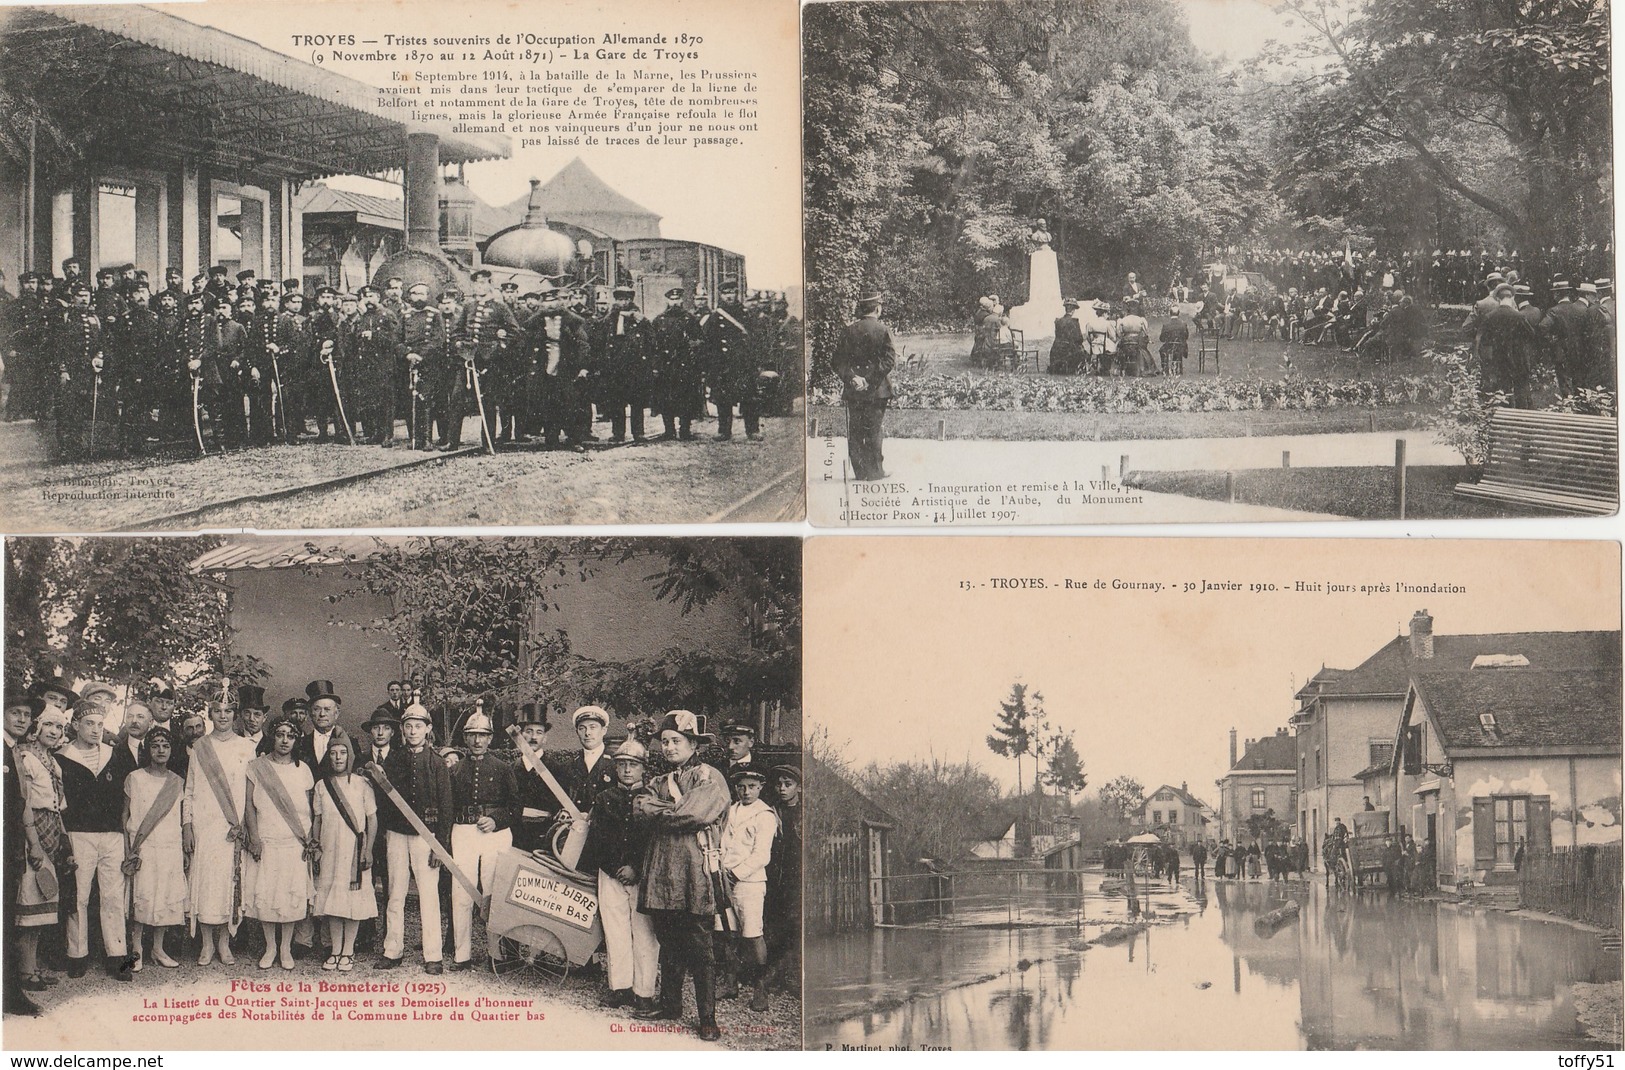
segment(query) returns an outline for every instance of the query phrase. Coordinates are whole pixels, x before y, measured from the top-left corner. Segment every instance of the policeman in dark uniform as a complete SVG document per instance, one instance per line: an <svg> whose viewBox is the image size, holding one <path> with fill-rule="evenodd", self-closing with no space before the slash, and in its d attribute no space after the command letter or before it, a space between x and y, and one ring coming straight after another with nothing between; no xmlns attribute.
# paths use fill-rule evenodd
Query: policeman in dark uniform
<svg viewBox="0 0 1625 1070"><path fill-rule="evenodd" d="M314 418L317 432L316 443L321 444L330 441L329 426L341 442L346 440L333 394L333 376L329 371L329 362L337 362L336 367L343 364L344 333L338 307L340 293L332 286L322 286L316 290L316 310L305 323L308 351L305 374L299 388L302 395L302 407L306 415Z"/></svg>
<svg viewBox="0 0 1625 1070"><path fill-rule="evenodd" d="M449 289L440 294L438 308L440 314L441 334L435 343L433 352L424 359L430 370L420 373L428 378L431 401L431 410L437 429L435 443L448 450L461 448L462 423L469 409L464 368L458 355L456 329L463 299L460 291Z"/></svg>
<svg viewBox="0 0 1625 1070"><path fill-rule="evenodd" d="M557 447L562 439L577 452L582 452L590 432L591 410L585 391L591 366L589 337L586 322L567 307L565 294L544 280L538 290L541 300L536 313L527 325L523 347L528 368L527 407L532 430L539 428L547 447Z"/></svg>
<svg viewBox="0 0 1625 1070"><path fill-rule="evenodd" d="M409 402L414 414L408 417L408 429L412 436L411 443L413 449L426 449L431 413L417 411L424 407L424 401L433 397L433 384L443 380L447 346L450 336L440 311L429 304L429 289L426 283L414 283L407 292L407 302L402 313L403 346Z"/></svg>
<svg viewBox="0 0 1625 1070"><path fill-rule="evenodd" d="M517 340L518 327L511 308L491 293L491 271L481 268L471 272L470 277L474 290L473 297L463 307L457 325L458 348L466 369L471 367L479 382L482 395L486 384L495 384L507 368L509 347ZM485 432L493 447L498 440L497 399L483 395L487 425Z"/></svg>
<svg viewBox="0 0 1625 1070"><path fill-rule="evenodd" d="M76 283L67 292L72 302L55 330L54 346L58 380L56 395L56 443L63 456L76 457L81 451L83 428L90 422L93 398L98 394L98 382L104 370L102 327L91 307L91 293L83 283Z"/></svg>
<svg viewBox="0 0 1625 1070"><path fill-rule="evenodd" d="M137 455L144 452L153 410L160 405L162 331L159 316L149 308L149 291L146 283L139 281L131 289L121 325L119 346L121 357L116 368L118 400L123 424L123 444L126 452Z"/></svg>
<svg viewBox="0 0 1625 1070"><path fill-rule="evenodd" d="M747 436L753 440L761 439L760 422L756 326L753 318L739 301L739 288L736 280L728 279L719 285L720 304L702 317L702 350L711 400L717 407L718 431L716 437L719 441L731 440L733 432L734 404L739 405Z"/></svg>
<svg viewBox="0 0 1625 1070"><path fill-rule="evenodd" d="M254 314L246 325L247 334L239 383L248 401L248 444L255 446L269 445L277 437L272 421L273 389L276 374L280 369L280 355L274 351L279 313L278 302L273 294L256 295Z"/></svg>
<svg viewBox="0 0 1625 1070"><path fill-rule="evenodd" d="M401 349L400 321L381 306L382 293L376 287L365 286L361 289L362 311L349 328L347 349L352 359L355 388L354 399L346 396L347 405L355 406L347 415L363 423L365 442L388 447L393 445L393 401L391 384L396 361Z"/></svg>
<svg viewBox="0 0 1625 1070"><path fill-rule="evenodd" d="M298 280L285 280L280 312L277 317L273 341L276 364L272 372L278 393L285 442L290 445L298 444L306 426L308 386L313 377L313 353L307 318L304 314L304 295L297 289L289 290L286 283Z"/></svg>
<svg viewBox="0 0 1625 1070"><path fill-rule="evenodd" d="M861 297L857 306L857 318L846 326L831 361L831 369L843 383L843 399L848 409L849 454L855 479L865 481L885 478L883 455L883 419L887 401L893 396L889 376L896 363L895 351L890 331L879 321L884 306L879 293L869 293Z"/></svg>
<svg viewBox="0 0 1625 1070"><path fill-rule="evenodd" d="M628 408L633 441L644 442L644 417L649 391L648 324L634 302L635 290L629 286L616 286L613 292L613 305L593 327L596 382L595 399L600 419L607 414L611 422L613 442L626 442Z"/></svg>
<svg viewBox="0 0 1625 1070"><path fill-rule="evenodd" d="M201 415L196 410L207 404L212 408L221 379L218 361L219 321L215 314L207 310L208 295L200 290L188 294L185 317L178 330L174 366L181 378L174 388L174 401L177 411L176 421L185 424L182 433L201 432ZM219 446L220 416L214 411L215 421L215 435Z"/></svg>
<svg viewBox="0 0 1625 1070"><path fill-rule="evenodd" d="M664 293L668 306L651 322L649 341L651 376L653 388L652 409L663 417L665 429L660 439L694 440L692 421L703 417L705 410L705 380L699 358L701 343L700 320L684 307L684 289L675 286Z"/></svg>
<svg viewBox="0 0 1625 1070"><path fill-rule="evenodd" d="M12 381L12 392L7 407L7 418L44 418L48 412L52 378L48 351L53 321L61 312L51 301L46 291L49 278L37 272L25 272L20 278L21 293L12 306L9 338L6 347L7 376Z"/></svg>

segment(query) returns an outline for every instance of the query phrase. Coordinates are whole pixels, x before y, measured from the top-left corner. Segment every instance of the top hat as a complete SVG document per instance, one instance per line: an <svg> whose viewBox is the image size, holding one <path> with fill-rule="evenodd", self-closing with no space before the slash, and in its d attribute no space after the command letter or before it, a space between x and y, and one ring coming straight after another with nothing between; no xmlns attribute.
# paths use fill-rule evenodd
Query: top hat
<svg viewBox="0 0 1625 1070"><path fill-rule="evenodd" d="M243 685L238 688L238 709L256 709L263 710L269 708L264 699L265 688L255 685Z"/></svg>
<svg viewBox="0 0 1625 1070"><path fill-rule="evenodd" d="M312 704L322 699L331 699L337 703L341 703L342 699L337 693L331 681L325 680L316 680L308 684L305 690L307 696Z"/></svg>
<svg viewBox="0 0 1625 1070"><path fill-rule="evenodd" d="M551 726L551 722L547 714L547 704L543 702L529 702L521 705L512 722L515 727L537 724L548 730Z"/></svg>

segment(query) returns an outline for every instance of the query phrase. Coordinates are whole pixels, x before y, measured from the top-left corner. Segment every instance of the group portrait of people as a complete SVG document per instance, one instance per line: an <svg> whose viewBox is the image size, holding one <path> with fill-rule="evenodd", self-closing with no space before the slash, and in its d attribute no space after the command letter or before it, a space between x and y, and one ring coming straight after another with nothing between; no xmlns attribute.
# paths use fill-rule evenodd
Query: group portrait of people
<svg viewBox="0 0 1625 1070"><path fill-rule="evenodd" d="M561 448L585 453L588 444L700 439L699 424L715 420L714 440L763 439L762 417L786 412L800 380L800 328L782 292L743 290L735 277L721 280L714 300L701 286L691 303L683 286L665 290L663 309L644 311L628 283L607 287L607 303L598 304L598 288L540 278L527 293L513 280L494 286L490 269L472 269L467 291L392 278L348 292L295 279L276 281L217 265L183 287L181 272L170 268L159 291L134 264L103 267L88 281L78 259L69 257L60 276L27 271L14 297L0 281L0 350L6 419L39 419L49 455L62 460L147 454L177 443L206 454L278 444L336 443L453 451L464 448L466 418L481 419L474 446Z"/></svg>
<svg viewBox="0 0 1625 1070"><path fill-rule="evenodd" d="M762 755L751 723L729 723L714 735L703 716L682 709L628 722L619 738L608 738L613 717L600 705L580 705L569 718L578 748L548 752L553 708L540 699L505 710L488 695L462 711L441 703L431 711L416 680L392 681L382 702L353 730L340 723L343 700L330 681L317 679L274 711L257 684L208 701L182 700L168 687L128 688L44 678L5 708L6 1013L34 1014L96 968L122 984L146 974L225 967L271 972L393 970L407 967L409 942L426 975L505 965L475 948L476 894L488 901L502 855L515 850L569 876L598 897L604 1006L651 1021L683 1019L685 988L691 989L700 1038L718 1040L717 1000L745 998L753 1011L767 1011L770 991L800 992L802 774L795 754ZM416 926L409 926L408 893L416 898Z"/></svg>

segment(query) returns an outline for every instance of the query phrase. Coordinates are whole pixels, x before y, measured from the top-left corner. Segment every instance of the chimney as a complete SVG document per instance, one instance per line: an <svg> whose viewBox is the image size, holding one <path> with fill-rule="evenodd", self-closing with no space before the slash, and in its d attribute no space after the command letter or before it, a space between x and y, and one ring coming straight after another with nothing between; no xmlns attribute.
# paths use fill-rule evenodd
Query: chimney
<svg viewBox="0 0 1625 1070"><path fill-rule="evenodd" d="M1410 621L1410 630L1409 635L1411 656L1416 659L1425 660L1432 659L1434 650L1432 626L1433 619L1424 608L1414 614Z"/></svg>
<svg viewBox="0 0 1625 1070"><path fill-rule="evenodd" d="M1237 734L1236 730L1233 726L1229 733L1229 745L1230 767L1235 767L1238 758L1237 749Z"/></svg>
<svg viewBox="0 0 1625 1070"><path fill-rule="evenodd" d="M1181 791L1188 794L1188 781L1182 781L1181 787Z"/></svg>

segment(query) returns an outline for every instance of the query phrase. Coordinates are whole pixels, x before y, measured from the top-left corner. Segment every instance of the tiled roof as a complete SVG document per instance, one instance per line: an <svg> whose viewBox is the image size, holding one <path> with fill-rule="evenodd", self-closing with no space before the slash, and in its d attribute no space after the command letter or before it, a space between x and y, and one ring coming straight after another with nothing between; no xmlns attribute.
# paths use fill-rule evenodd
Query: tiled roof
<svg viewBox="0 0 1625 1070"><path fill-rule="evenodd" d="M1566 669L1521 668L1472 670L1430 673L1416 678L1415 686L1438 731L1447 754L1463 748L1554 746L1605 747L1618 754L1622 746L1622 672L1617 662L1608 668ZM1480 715L1493 714L1494 728L1485 727Z"/></svg>
<svg viewBox="0 0 1625 1070"><path fill-rule="evenodd" d="M1361 664L1330 679L1320 693L1327 695L1404 695L1413 676L1470 669L1475 658L1487 654L1523 654L1533 669L1618 667L1622 661L1620 631L1579 631L1575 632L1533 632L1435 636L1433 658L1421 659L1411 657L1409 636L1396 636Z"/></svg>
<svg viewBox="0 0 1625 1070"><path fill-rule="evenodd" d="M1297 746L1295 737L1289 734L1277 733L1251 741L1242 756L1230 770L1234 773L1261 770L1295 770L1297 766Z"/></svg>

